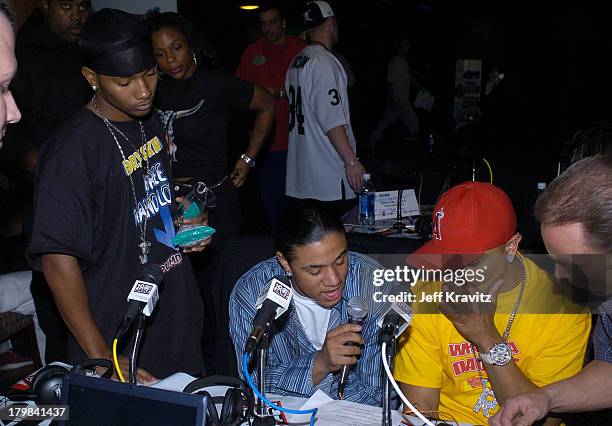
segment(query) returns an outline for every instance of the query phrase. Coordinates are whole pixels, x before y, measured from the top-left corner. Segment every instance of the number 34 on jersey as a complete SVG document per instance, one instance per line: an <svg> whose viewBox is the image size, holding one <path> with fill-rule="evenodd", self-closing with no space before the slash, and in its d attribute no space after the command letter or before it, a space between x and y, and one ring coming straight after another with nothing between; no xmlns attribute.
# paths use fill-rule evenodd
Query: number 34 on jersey
<svg viewBox="0 0 612 426"><path fill-rule="evenodd" d="M289 132L292 132L297 123L298 135L305 135L304 122L304 116L302 104L302 91L300 86L296 86L290 85L288 91L288 99L290 108L289 127ZM337 89L330 89L327 93L329 103L333 106L341 105L342 99Z"/></svg>

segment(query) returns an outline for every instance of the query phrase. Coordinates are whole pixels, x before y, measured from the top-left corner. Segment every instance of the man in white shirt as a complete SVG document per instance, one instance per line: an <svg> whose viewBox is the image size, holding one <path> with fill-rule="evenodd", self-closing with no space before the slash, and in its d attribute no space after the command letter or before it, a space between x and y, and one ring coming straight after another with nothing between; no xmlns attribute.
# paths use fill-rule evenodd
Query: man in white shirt
<svg viewBox="0 0 612 426"><path fill-rule="evenodd" d="M307 4L306 12L301 15L301 20L310 43L293 60L286 77L286 89L290 106L288 159L287 164L286 195L294 199L316 199L322 201L328 209L340 216L349 210L355 203L356 194L359 190L365 169L356 155L356 141L351 127L347 89L347 76L341 64L331 51L338 38L338 29L336 19L330 5L323 1L314 1Z"/></svg>
<svg viewBox="0 0 612 426"><path fill-rule="evenodd" d="M396 55L389 62L387 68L388 104L384 115L380 120L367 142L367 146L371 149L375 148L376 143L381 139L385 130L399 119L401 119L413 138L419 134L419 120L414 107L410 100L410 86L413 84L423 88L416 80L412 73L407 59L410 52L410 44L408 40L401 40L396 43Z"/></svg>

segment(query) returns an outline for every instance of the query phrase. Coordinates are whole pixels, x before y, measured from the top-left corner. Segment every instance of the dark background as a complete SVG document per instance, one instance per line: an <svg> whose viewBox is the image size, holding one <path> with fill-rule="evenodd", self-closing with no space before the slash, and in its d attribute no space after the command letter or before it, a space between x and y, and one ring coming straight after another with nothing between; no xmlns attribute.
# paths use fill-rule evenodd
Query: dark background
<svg viewBox="0 0 612 426"><path fill-rule="evenodd" d="M358 154L375 179L376 189L418 188L422 176L422 205L433 204L444 189L444 182L454 184L471 179L474 154L485 156L492 165L495 184L508 193L516 210L525 248L543 250L537 224L531 214L538 182L550 182L557 174L559 160L576 131L596 121L611 121L612 67L608 58L612 50L612 27L609 23L610 12L603 2L504 2L381 0L368 1L332 0L331 4L337 17L340 37L336 49L347 58L356 76L356 84L349 92L352 125L358 142ZM411 39L413 71L429 62L429 71L423 76L427 88L436 98L434 111L421 119L421 129L434 128L439 136L433 154L428 154L421 145L392 140L382 140L375 153L364 150L365 142L385 110L386 102L386 66L393 53L393 41L399 37ZM178 0L178 9L202 29L215 46L225 68L234 71L246 44L246 27L258 24L258 13L239 10L239 0L208 1ZM483 113L479 122L457 133L452 130L452 115L455 62L459 58L483 59L483 81L494 64L506 76L491 95L483 98L481 106ZM299 0L280 1L287 14L289 30L298 31L297 21L303 2ZM410 184L383 181L382 177L387 169L406 171L414 176ZM240 192L244 205L252 206L257 200L257 187L251 184ZM476 162L480 169L476 180L489 180L483 164ZM259 227L242 229L247 233L259 233ZM242 208L245 216L257 210ZM468 145L467 154L459 148Z"/></svg>
<svg viewBox="0 0 612 426"><path fill-rule="evenodd" d="M584 2L539 4L545 2L449 2L398 0L354 1L330 1L340 24L340 41L336 49L346 56L357 78L357 83L350 93L353 126L360 143L367 137L385 108L385 72L387 62L392 55L392 40L399 36L408 37L412 43L412 56L420 63L426 60L432 64L427 87L436 96L435 127L448 135L451 116L454 67L456 58L478 58L483 60L484 74L495 63L506 77L483 107L484 138L488 154L537 159L536 164L545 165L542 174L555 172L554 165L563 145L576 130L594 121L607 119L610 115L611 68L608 58L612 49L611 33L607 8L602 4ZM245 45L245 29L248 23L257 23L257 12L240 11L238 0L208 1L178 0L179 11L198 24L214 44L226 68L234 71ZM288 10L289 26L295 26L301 0L279 2Z"/></svg>

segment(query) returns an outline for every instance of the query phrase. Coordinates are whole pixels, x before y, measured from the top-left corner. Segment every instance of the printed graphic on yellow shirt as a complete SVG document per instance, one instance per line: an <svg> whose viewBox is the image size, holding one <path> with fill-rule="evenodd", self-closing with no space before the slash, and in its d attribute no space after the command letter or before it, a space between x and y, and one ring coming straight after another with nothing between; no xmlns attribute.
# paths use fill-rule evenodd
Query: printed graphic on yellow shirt
<svg viewBox="0 0 612 426"><path fill-rule="evenodd" d="M472 352L472 344L466 341L459 343L450 343L448 346L448 353L454 375L458 377L464 374L480 371L484 372L485 368L483 362L480 360L478 348L474 346L476 353ZM508 341L507 343L511 348L515 362L518 362L518 357L516 355L520 354L520 350L514 341ZM457 358L464 358L462 359L454 360Z"/></svg>
<svg viewBox="0 0 612 426"><path fill-rule="evenodd" d="M497 409L498 403L493 390L487 387L488 381L485 367L480 358L478 348L467 341L456 343L448 343L448 358L454 374L458 381L461 392L469 392L477 389L481 390L473 410L476 413L481 411L485 417L489 417L493 411ZM521 352L514 341L507 342L511 348L513 355L514 361L519 362L516 356ZM474 377L474 373L479 374Z"/></svg>
<svg viewBox="0 0 612 426"><path fill-rule="evenodd" d="M137 150L128 156L122 163L126 176L130 176L133 172L142 167L143 161L147 161L159 153L163 146L157 135L153 138L145 143Z"/></svg>

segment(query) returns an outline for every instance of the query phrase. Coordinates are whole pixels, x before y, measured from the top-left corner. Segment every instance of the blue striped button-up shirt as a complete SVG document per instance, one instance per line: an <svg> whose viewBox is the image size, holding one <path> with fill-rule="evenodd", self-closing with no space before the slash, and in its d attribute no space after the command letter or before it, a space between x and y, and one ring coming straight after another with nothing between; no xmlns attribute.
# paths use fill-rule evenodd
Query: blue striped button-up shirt
<svg viewBox="0 0 612 426"><path fill-rule="evenodd" d="M612 363L612 299L602 304L599 310L599 317L593 333L593 338L595 353L595 360Z"/></svg>
<svg viewBox="0 0 612 426"><path fill-rule="evenodd" d="M378 337L380 330L376 323L385 308L385 303L374 303L374 292L381 291L388 294L391 282L377 288L373 283L373 271L384 267L369 257L355 253L349 252L348 259L348 272L342 299L331 310L328 331L348 322L346 307L349 300L355 296L361 296L370 303L370 309L362 327L362 334L365 344L358 362L350 371L344 394L345 400L377 406L381 406L382 400L383 371L381 363L381 355ZM317 351L312 345L300 322L292 302L288 311L271 325L266 376L266 392L303 397L309 397L319 388L333 398L337 398L339 374L329 374L317 385L313 385L312 372ZM271 277L286 274L274 257L256 265L239 279L231 295L229 308L230 322L230 333L236 350L240 374L243 379L242 364L242 355L256 312L256 299ZM250 373L256 381L257 373L256 369Z"/></svg>

